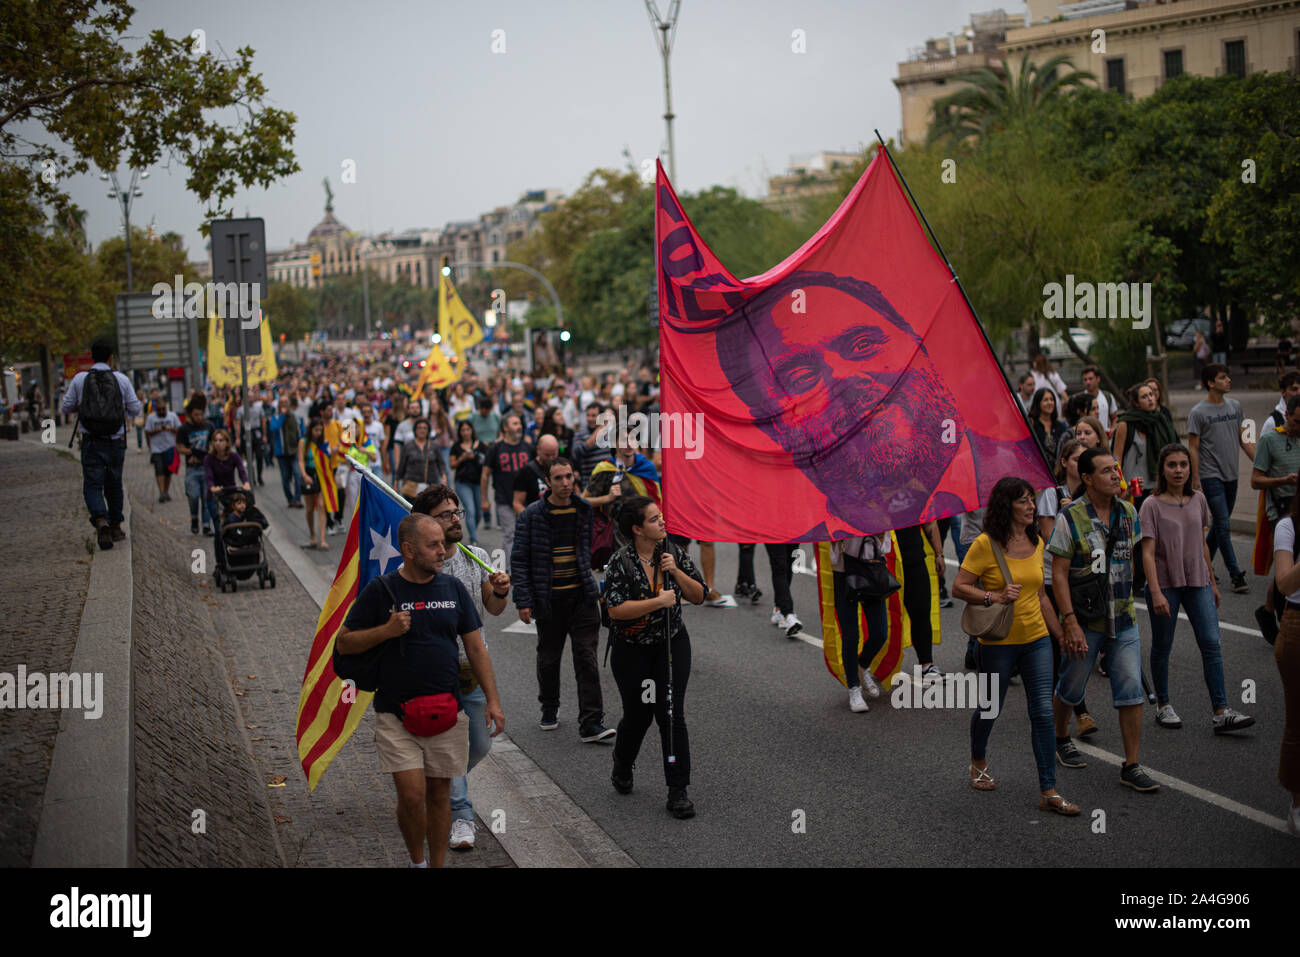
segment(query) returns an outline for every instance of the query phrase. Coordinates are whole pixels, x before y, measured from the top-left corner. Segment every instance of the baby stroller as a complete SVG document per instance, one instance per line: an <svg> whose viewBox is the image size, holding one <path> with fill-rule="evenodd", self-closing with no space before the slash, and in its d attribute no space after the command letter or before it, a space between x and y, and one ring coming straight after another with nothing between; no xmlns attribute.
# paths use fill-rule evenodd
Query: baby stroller
<svg viewBox="0 0 1300 957"><path fill-rule="evenodd" d="M215 584L224 591L236 592L238 580L248 580L256 573L260 588L276 587L275 572L269 569L263 539L263 525L255 520L227 523L229 515L233 512L232 501L237 494L243 496L248 504L248 510L260 517L261 513L254 509L254 496L251 491L233 487L224 489L218 495L218 524L214 536L214 550L216 555Z"/></svg>

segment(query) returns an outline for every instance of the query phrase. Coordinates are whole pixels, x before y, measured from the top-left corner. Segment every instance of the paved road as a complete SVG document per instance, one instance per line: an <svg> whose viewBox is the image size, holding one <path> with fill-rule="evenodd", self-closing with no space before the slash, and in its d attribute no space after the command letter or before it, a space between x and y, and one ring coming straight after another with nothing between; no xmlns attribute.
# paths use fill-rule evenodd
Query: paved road
<svg viewBox="0 0 1300 957"><path fill-rule="evenodd" d="M1257 727L1236 737L1216 737L1210 732L1208 700L1189 624L1180 627L1171 666L1171 690L1186 726L1177 732L1158 728L1146 708L1142 760L1150 768L1183 782L1151 795L1136 794L1118 784L1119 734L1104 678L1091 683L1089 699L1101 727L1087 769L1058 771L1060 789L1086 812L1072 821L1040 813L1022 690L1014 686L992 738L990 756L1000 787L989 795L968 787L968 712L895 710L883 697L865 716L848 712L845 693L824 667L812 576L795 576L795 608L806 624L805 640L788 640L768 623L770 603L727 609L690 608L687 621L693 636L694 666L687 700L695 773L691 793L700 815L682 823L666 815L658 739L653 728L645 741L633 796L619 797L609 784L610 747L577 742L575 690L569 657L564 658L561 729L542 733L537 727L534 639L508 614L486 624L512 739L641 865L731 865L735 866L897 864L936 866L987 864L1048 865L1060 862L1063 848L1078 865L1295 865L1300 845L1280 831L1285 797L1275 780L1282 716L1281 689L1271 649L1256 633L1252 612L1263 593L1263 579L1253 579L1254 596L1224 595L1224 645L1229 691L1235 706L1257 718ZM942 611L944 641L934 651L943 670L961 670L965 644L958 607ZM306 538L303 512L285 509L276 474L258 499L270 518ZM718 546L718 580L724 588L735 581L737 548ZM614 726L622 710L610 671L602 669L607 723ZM336 536L329 553L305 552L332 574L343 540ZM762 549L756 566L761 586L770 598L770 574ZM479 534L489 551L500 546L499 532L488 528ZM1242 681L1255 681L1256 702L1241 704ZM1095 810L1105 811L1105 833L1093 832ZM804 812L806 833L792 832L796 811ZM1139 621L1149 653L1149 628L1144 609ZM1249 541L1238 538L1239 555L1248 555ZM1049 827L1054 840L1038 838Z"/></svg>
<svg viewBox="0 0 1300 957"><path fill-rule="evenodd" d="M610 748L576 741L574 683L566 655L560 730L538 730L533 637L525 634L492 634L493 655L514 740L641 865L826 866L872 865L965 866L982 864L1127 866L1296 865L1300 844L1279 831L1286 796L1275 781L1283 705L1271 649L1258 635L1224 631L1227 679L1234 704L1257 718L1257 727L1234 738L1210 733L1208 699L1189 625L1179 630L1171 667L1171 690L1186 725L1176 732L1155 727L1152 708L1145 709L1143 762L1187 784L1141 795L1118 784L1120 738L1104 678L1090 684L1090 702L1101 726L1086 770L1059 769L1060 789L1086 812L1071 821L1036 810L1037 788L1022 690L1013 687L992 739L989 755L1001 787L993 793L977 793L968 786L968 712L895 710L882 698L867 715L853 714L822 658L812 576L797 575L794 587L796 608L810 632L806 640L789 640L767 622L771 605L687 610L695 660L688 697L697 819L680 823L665 814L659 743L652 729L638 764L636 790L630 798L617 795L609 784ZM956 607L941 613L945 640L934 652L943 670L960 670L965 646ZM1225 595L1224 621L1245 628L1257 597ZM734 583L737 549L719 545L718 582ZM621 709L610 672L602 670L608 724L616 721ZM1242 681L1256 682L1257 702L1240 704ZM761 587L770 595L769 569L761 557L757 569ZM1092 831L1093 811L1105 811L1105 834ZM791 830L797 810L806 813L806 834ZM1149 627L1142 611L1143 644L1149 649Z"/></svg>

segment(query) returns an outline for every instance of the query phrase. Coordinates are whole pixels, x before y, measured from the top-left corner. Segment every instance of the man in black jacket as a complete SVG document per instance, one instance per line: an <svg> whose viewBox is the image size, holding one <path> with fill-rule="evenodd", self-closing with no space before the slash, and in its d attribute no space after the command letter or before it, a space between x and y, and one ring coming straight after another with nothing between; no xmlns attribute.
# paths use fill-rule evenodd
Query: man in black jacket
<svg viewBox="0 0 1300 957"><path fill-rule="evenodd" d="M542 731L557 729L560 700L559 672L566 635L572 635L574 669L579 701L579 735L583 742L605 741L617 733L603 725L603 704L598 662L600 617L598 607L599 594L591 568L592 507L576 495L573 463L559 456L546 464L549 493L528 506L518 517L511 557L511 578L520 619L527 625L537 616L537 668Z"/></svg>

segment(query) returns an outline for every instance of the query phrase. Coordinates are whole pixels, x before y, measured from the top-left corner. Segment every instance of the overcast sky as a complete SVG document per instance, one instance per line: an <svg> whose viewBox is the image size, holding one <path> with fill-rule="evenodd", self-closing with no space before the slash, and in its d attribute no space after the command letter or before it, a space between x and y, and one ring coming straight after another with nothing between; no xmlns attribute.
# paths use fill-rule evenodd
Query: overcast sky
<svg viewBox="0 0 1300 957"><path fill-rule="evenodd" d="M638 163L666 150L662 65L643 0L370 0L259 0L140 0L131 32L139 36L159 26L174 36L204 29L209 49L252 47L272 105L297 114L294 153L303 171L265 190L240 191L233 202L235 215L263 216L272 250L303 239L323 215L323 177L331 178L336 217L356 231L438 227L514 201L529 189L558 188L570 194L592 168L625 166L624 147ZM984 4L950 0L683 0L671 59L678 190L692 192L720 183L755 197L765 194L767 176L781 173L793 159L824 150L859 149L874 140L872 128L897 138L900 121L899 95L891 80L910 49L965 24ZM182 233L192 261L207 256L198 229L204 206L184 189L185 171L154 168L132 210L132 223ZM122 229L120 214L96 176L81 176L69 184L71 196L88 211L89 236L95 244ZM340 183L344 160L356 161L356 184ZM792 53L793 31L804 30L806 53ZM504 31L505 54L491 52L495 30ZM659 12L666 15L670 0L657 0Z"/></svg>

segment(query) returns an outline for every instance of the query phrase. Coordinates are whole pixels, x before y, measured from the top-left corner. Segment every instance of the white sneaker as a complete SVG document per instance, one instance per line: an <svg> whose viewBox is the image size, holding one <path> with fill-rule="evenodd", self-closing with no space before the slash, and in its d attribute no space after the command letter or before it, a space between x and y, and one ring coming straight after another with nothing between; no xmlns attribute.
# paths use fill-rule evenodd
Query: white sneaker
<svg viewBox="0 0 1300 957"><path fill-rule="evenodd" d="M795 638L802 628L802 624L798 618L792 613L785 617L782 623L784 627L787 638Z"/></svg>
<svg viewBox="0 0 1300 957"><path fill-rule="evenodd" d="M778 627L782 627L785 622L785 616L774 606L770 619L771 624Z"/></svg>
<svg viewBox="0 0 1300 957"><path fill-rule="evenodd" d="M928 685L937 681L942 682L946 676L933 664L924 666L921 675L922 683Z"/></svg>
<svg viewBox="0 0 1300 957"><path fill-rule="evenodd" d="M1167 728L1177 729L1182 727L1182 723L1180 718L1169 703L1158 707L1155 718L1156 723L1160 726Z"/></svg>
<svg viewBox="0 0 1300 957"><path fill-rule="evenodd" d="M869 711L869 707L863 699L860 687L854 687L849 689L849 704L850 710L856 713L863 713Z"/></svg>
<svg viewBox="0 0 1300 957"><path fill-rule="evenodd" d="M1292 807L1288 809L1287 822L1288 831L1292 836L1300 837L1300 807Z"/></svg>
<svg viewBox="0 0 1300 957"><path fill-rule="evenodd" d="M475 822L462 819L458 819L452 822L448 848L458 851L468 851L473 849L475 845L475 836L476 826Z"/></svg>
<svg viewBox="0 0 1300 957"><path fill-rule="evenodd" d="M873 699L879 698L881 694L881 689L867 668L863 668L862 673L863 690L866 696Z"/></svg>

